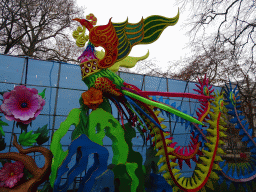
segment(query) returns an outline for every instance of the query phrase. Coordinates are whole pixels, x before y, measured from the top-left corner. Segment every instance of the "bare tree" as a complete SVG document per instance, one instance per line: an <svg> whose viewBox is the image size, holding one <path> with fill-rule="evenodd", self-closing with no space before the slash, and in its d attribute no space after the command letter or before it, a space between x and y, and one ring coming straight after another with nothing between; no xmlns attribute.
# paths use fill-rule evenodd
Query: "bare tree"
<svg viewBox="0 0 256 192"><path fill-rule="evenodd" d="M197 81L197 77L202 78L206 73L210 83L219 86L223 85L231 79L232 82L242 80L244 76L241 76L244 72L242 68L244 64L241 64L232 59L233 54L232 50L226 50L222 47L216 47L211 44L207 46L197 43L198 47L195 51L195 55L185 59L181 62L177 62L170 65L172 69L179 66L180 70L177 72L171 72L174 70L170 70L169 77L176 79L181 79L187 81Z"/></svg>
<svg viewBox="0 0 256 192"><path fill-rule="evenodd" d="M71 36L72 30L76 26L72 19L76 17L82 17L83 12L82 9L77 6L75 0L5 0L1 0L2 9L1 10L1 21L0 26L2 27L0 33L0 44L2 52L5 54L9 53L21 56L27 56L39 59L49 60L50 59L60 59L66 62L75 60L74 55L71 50ZM62 46L70 45L66 49Z"/></svg>
<svg viewBox="0 0 256 192"><path fill-rule="evenodd" d="M25 31L22 32L20 28L18 23L20 18L21 9L22 9L18 2L14 1L10 1L2 0L0 2L0 29L0 47L1 51L5 54L9 53L10 50L24 37L25 33Z"/></svg>
<svg viewBox="0 0 256 192"><path fill-rule="evenodd" d="M206 73L214 85L224 84L230 78L234 81L240 81L244 74L253 74L255 71L255 64L254 60L256 51L253 50L256 44L256 32L254 31L256 24L256 1L246 0L239 0L223 1L211 0L207 1L201 0L180 0L176 3L181 6L181 15L187 8L191 8L191 14L184 25L192 27L187 33L191 38L189 45L192 49L195 55L182 61L171 62L168 71L162 72L160 67L152 65L152 61L148 66L148 61L143 64L152 70L145 69L145 73L155 74L155 75L175 78L179 79L196 81L198 76L200 77ZM181 69L182 73L176 71L172 72L177 68Z"/></svg>
<svg viewBox="0 0 256 192"><path fill-rule="evenodd" d="M48 48L47 53L47 60L53 60L65 62L67 63L80 64L80 63L77 59L82 53L85 48L83 46L82 48L77 46L76 45L74 41L72 41L69 37L61 38L57 37L53 40L55 41L53 48ZM42 52L40 58L44 58L44 52ZM48 44L53 44L52 42ZM50 47L50 45L48 46Z"/></svg>
<svg viewBox="0 0 256 192"><path fill-rule="evenodd" d="M214 37L211 43L217 47L219 46L233 48L233 53L232 55L234 60L239 58L241 55L245 55L253 61L254 61L256 51L254 50L256 43L256 30L255 32L256 24L256 0L237 0L225 1L211 0L207 1L201 0L180 0L176 3L183 6L180 7L182 11L189 7L192 9L191 14L187 21L184 25L192 27L187 34L191 36L192 40L190 43L192 47L199 37L204 40L205 34L209 34Z"/></svg>
<svg viewBox="0 0 256 192"><path fill-rule="evenodd" d="M254 129L255 131L254 122L256 114L255 112L256 104L256 80L249 77L249 75L244 74L244 79L238 83L238 89L240 93L241 97L242 105L241 104L243 111L244 111L249 123L250 127Z"/></svg>
<svg viewBox="0 0 256 192"><path fill-rule="evenodd" d="M119 71L126 72L128 72L140 74L152 76L163 77L168 77L170 76L169 73L171 66L168 66L168 69L164 71L163 71L161 66L158 64L157 60L153 59L148 59L140 61L134 67L130 69L126 68L120 68Z"/></svg>

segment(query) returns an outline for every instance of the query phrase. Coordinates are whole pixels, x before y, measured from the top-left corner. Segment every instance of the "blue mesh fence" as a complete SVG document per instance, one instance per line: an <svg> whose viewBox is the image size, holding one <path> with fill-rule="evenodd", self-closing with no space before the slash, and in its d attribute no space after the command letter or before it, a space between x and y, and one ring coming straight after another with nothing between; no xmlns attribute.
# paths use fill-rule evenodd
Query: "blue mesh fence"
<svg viewBox="0 0 256 192"><path fill-rule="evenodd" d="M87 86L82 82L81 77L80 66L66 63L36 60L24 57L19 57L4 55L0 55L0 92L9 90L13 90L16 85L25 85L29 88L36 88L40 94L46 88L45 96L46 98L46 104L38 117L32 122L32 126L28 126L28 131L35 131L38 127L42 127L47 123L48 125L50 140L42 145L50 150L50 142L52 138L52 134L59 128L61 123L65 120L70 111L74 108L80 108L79 99L82 93L87 90ZM121 72L117 74L127 83L132 84L145 91L177 92L196 93L193 89L196 89L195 82L188 82L158 77L148 76ZM190 133L189 129L185 129L185 125L178 119L166 116L163 112L159 115L165 119L163 123L167 126L167 131L171 131L174 137L173 142L177 142L179 146L188 146L190 139ZM14 121L9 121L2 117L2 120L10 126L3 126L3 129L6 134L5 136L6 148L0 153L15 152L19 152L12 144L13 138L12 133L15 133L18 138L22 131L14 125ZM181 111L186 111L191 115L196 115L195 110L200 106L197 100L185 98L171 98L163 97L163 103L167 99L172 103L176 103L176 107L181 106ZM143 164L146 159L146 148L150 146L148 141L147 146L143 146L143 140L137 131L136 137L132 141L134 150L140 152L143 158ZM71 134L75 127L71 126L67 134L60 140L65 152L71 142ZM195 163L191 160L191 169L184 162L181 176L190 177L195 167ZM108 164L111 164L113 155L111 146L113 142L106 136L103 141L103 145L109 150L109 154ZM35 160L39 167L43 167L44 163L44 157L39 153L30 154ZM84 173L75 179L75 181L69 189L78 188L79 182ZM112 102L113 116L120 121L117 110ZM93 163L92 153L89 157L88 169ZM75 157L73 157L70 164L71 168L75 163ZM212 87L216 90L221 91L221 87ZM66 179L62 179L63 184ZM4 116L1 112L0 116ZM0 100L0 105L3 103Z"/></svg>

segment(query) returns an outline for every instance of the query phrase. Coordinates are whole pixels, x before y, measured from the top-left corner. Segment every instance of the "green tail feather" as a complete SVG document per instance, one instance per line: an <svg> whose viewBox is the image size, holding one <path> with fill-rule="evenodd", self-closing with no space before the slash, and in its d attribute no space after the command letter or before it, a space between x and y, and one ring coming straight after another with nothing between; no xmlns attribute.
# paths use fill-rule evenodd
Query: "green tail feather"
<svg viewBox="0 0 256 192"><path fill-rule="evenodd" d="M156 102L145 98L130 92L125 90L122 90L122 93L128 96L138 100L146 104L162 109L166 111L174 114L186 120L197 124L204 125L203 123L192 117L186 114L181 112L181 111L174 109L166 105L159 103Z"/></svg>

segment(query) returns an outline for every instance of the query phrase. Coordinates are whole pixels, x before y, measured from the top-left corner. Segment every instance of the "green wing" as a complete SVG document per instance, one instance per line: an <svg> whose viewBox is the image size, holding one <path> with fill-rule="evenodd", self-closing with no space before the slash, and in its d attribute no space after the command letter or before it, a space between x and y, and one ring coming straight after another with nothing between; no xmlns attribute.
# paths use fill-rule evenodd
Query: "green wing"
<svg viewBox="0 0 256 192"><path fill-rule="evenodd" d="M174 18L168 18L161 16L155 15L148 17L144 20L144 37L140 44L148 44L152 43L157 40L163 31L166 27L175 25L178 21L179 17L179 10L178 13Z"/></svg>
<svg viewBox="0 0 256 192"><path fill-rule="evenodd" d="M178 13L174 18L167 18L162 16L156 15L150 16L145 19L142 18L141 21L135 24L128 23L128 18L125 22L121 23L112 23L115 29L118 39L119 44L118 45L118 56L116 62L121 60L128 56L133 46L139 44L148 44L152 43L157 40L163 31L166 27L175 25L178 21L179 17L179 10Z"/></svg>
<svg viewBox="0 0 256 192"><path fill-rule="evenodd" d="M118 56L117 61L119 61L125 57L130 53L132 47L142 41L144 36L144 25L143 18L139 23L133 24L128 23L128 18L125 22L121 23L113 23L119 42L118 49Z"/></svg>

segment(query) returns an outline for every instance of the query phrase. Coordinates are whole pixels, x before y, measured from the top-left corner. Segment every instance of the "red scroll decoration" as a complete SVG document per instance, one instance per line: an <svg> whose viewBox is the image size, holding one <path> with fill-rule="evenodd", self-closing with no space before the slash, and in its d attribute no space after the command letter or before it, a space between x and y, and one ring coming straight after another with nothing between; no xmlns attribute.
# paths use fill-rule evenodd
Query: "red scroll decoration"
<svg viewBox="0 0 256 192"><path fill-rule="evenodd" d="M116 34L115 28L114 28L110 18L108 25L98 26L97 26L91 29L90 31L89 38L91 42L95 47L102 46L105 50L105 54L104 58L100 60L98 66L103 69L111 67L115 62L117 60L118 52L118 38Z"/></svg>

